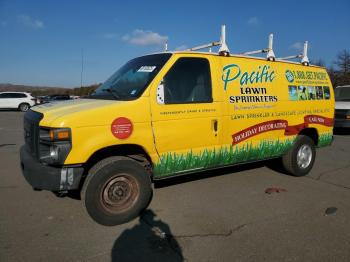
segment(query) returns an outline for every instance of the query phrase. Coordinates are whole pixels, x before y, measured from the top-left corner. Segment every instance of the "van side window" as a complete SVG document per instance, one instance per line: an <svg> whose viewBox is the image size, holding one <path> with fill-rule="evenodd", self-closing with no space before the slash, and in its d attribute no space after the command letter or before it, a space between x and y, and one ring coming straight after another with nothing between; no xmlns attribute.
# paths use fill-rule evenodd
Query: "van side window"
<svg viewBox="0 0 350 262"><path fill-rule="evenodd" d="M164 104L202 103L212 102L212 91L209 60L201 58L179 58L165 76L163 80L164 92Z"/></svg>

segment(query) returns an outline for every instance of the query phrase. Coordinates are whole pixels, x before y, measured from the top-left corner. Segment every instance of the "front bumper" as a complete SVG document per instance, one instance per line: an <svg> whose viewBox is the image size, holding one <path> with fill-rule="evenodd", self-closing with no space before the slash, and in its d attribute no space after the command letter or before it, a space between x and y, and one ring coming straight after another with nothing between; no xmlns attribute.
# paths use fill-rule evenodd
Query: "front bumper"
<svg viewBox="0 0 350 262"><path fill-rule="evenodd" d="M35 158L26 150L26 146L22 146L20 150L20 157L22 172L25 178L30 185L35 189L40 189L52 191L64 191L78 189L80 184L80 181L84 171L83 167L58 167L48 166L41 163Z"/></svg>

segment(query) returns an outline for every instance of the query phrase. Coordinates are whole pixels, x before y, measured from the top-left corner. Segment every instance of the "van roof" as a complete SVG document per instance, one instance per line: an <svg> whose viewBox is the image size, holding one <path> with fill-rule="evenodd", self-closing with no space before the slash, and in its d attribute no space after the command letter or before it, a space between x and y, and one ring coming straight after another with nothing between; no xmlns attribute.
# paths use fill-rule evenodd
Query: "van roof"
<svg viewBox="0 0 350 262"><path fill-rule="evenodd" d="M224 57L215 52L210 52L192 51L188 51L185 50L181 51L174 51L160 52L156 54L163 54L167 53L174 54L196 54L207 55ZM267 61L266 58L262 57L252 56L237 54L232 54L230 53L228 57L233 57L250 59L257 60ZM298 62L287 60L276 59L275 62L287 63L291 64L302 65L300 62ZM307 67L312 67L325 69L325 67L314 65L311 64Z"/></svg>

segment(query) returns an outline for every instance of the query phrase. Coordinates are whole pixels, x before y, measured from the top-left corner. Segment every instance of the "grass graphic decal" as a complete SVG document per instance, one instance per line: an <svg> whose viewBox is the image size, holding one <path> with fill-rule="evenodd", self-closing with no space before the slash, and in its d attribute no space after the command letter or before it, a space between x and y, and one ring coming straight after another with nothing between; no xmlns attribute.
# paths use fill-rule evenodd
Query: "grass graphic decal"
<svg viewBox="0 0 350 262"><path fill-rule="evenodd" d="M217 150L203 150L198 154L194 154L191 150L187 153L183 154L170 153L162 155L159 162L154 166L154 174L155 178L160 178L181 172L187 170L203 169L233 164L255 160L260 160L281 155L283 154L292 146L294 139L288 139L281 141L277 140L275 141L263 141L254 146L250 143L246 143L241 146L236 145L223 147Z"/></svg>
<svg viewBox="0 0 350 262"><path fill-rule="evenodd" d="M326 146L331 144L333 138L333 134L331 133L324 133L319 136L318 147L321 147Z"/></svg>

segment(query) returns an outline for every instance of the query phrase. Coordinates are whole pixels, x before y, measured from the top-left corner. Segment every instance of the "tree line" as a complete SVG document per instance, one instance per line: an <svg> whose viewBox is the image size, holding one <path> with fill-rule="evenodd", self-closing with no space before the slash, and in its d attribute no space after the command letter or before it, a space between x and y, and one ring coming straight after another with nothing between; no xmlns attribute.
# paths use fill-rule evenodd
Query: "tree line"
<svg viewBox="0 0 350 262"><path fill-rule="evenodd" d="M39 96L54 95L58 94L61 95L80 96L85 96L90 94L94 92L101 84L94 84L92 85L79 87L73 88L35 88L30 90L31 94L35 96Z"/></svg>
<svg viewBox="0 0 350 262"><path fill-rule="evenodd" d="M333 86L334 88L338 86L346 85L350 85L350 52L345 49L338 52L335 59L329 67L326 67ZM323 60L319 59L320 60L316 60L313 64L325 67L325 64Z"/></svg>

